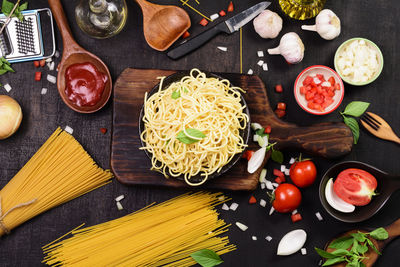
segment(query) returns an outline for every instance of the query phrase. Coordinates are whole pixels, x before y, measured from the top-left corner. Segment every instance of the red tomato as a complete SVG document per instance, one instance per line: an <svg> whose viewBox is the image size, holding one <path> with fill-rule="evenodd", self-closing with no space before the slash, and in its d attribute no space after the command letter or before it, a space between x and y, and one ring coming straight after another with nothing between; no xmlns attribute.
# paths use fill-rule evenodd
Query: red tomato
<svg viewBox="0 0 400 267"><path fill-rule="evenodd" d="M294 184L299 187L302 188L307 187L313 184L316 178L317 174L317 172L315 164L310 160L304 160L306 161L294 162L290 168L290 177Z"/></svg>
<svg viewBox="0 0 400 267"><path fill-rule="evenodd" d="M309 76L307 76L303 82L303 85L306 86L311 84L313 80L313 78Z"/></svg>
<svg viewBox="0 0 400 267"><path fill-rule="evenodd" d="M275 86L275 91L278 93L282 93L283 92L283 88L282 85L279 84Z"/></svg>
<svg viewBox="0 0 400 267"><path fill-rule="evenodd" d="M279 185L276 189L274 193L274 199L272 203L273 206L276 211L283 213L291 212L297 208L300 204L302 199L300 190L298 188L291 184L285 183Z"/></svg>
<svg viewBox="0 0 400 267"><path fill-rule="evenodd" d="M34 65L36 68L39 67L40 63L39 61L34 61Z"/></svg>
<svg viewBox="0 0 400 267"><path fill-rule="evenodd" d="M42 60L41 59L39 63L41 67L44 67L46 63L46 61L47 60L43 59Z"/></svg>
<svg viewBox="0 0 400 267"><path fill-rule="evenodd" d="M253 156L254 152L255 151L249 150L245 151L242 155L242 158L246 158L247 160L251 160L249 159Z"/></svg>
<svg viewBox="0 0 400 267"><path fill-rule="evenodd" d="M333 76L331 76L328 80L331 84L333 87L335 84L335 80Z"/></svg>
<svg viewBox="0 0 400 267"><path fill-rule="evenodd" d="M277 109L282 110L286 110L286 103L280 102L277 104Z"/></svg>
<svg viewBox="0 0 400 267"><path fill-rule="evenodd" d="M185 31L185 32L182 36L183 39L188 38L190 35L191 34L187 31Z"/></svg>
<svg viewBox="0 0 400 267"><path fill-rule="evenodd" d="M365 171L360 169L351 168L345 170L340 173L334 183L334 191L340 198L346 202L356 206L362 206L367 205L375 194L375 190L377 186L377 181L375 177L369 173Z"/></svg>
<svg viewBox="0 0 400 267"><path fill-rule="evenodd" d="M287 113L283 110L277 109L274 111L278 118L281 118L285 116L286 114Z"/></svg>
<svg viewBox="0 0 400 267"><path fill-rule="evenodd" d="M269 134L270 134L272 129L270 125L267 125L265 128L264 133Z"/></svg>

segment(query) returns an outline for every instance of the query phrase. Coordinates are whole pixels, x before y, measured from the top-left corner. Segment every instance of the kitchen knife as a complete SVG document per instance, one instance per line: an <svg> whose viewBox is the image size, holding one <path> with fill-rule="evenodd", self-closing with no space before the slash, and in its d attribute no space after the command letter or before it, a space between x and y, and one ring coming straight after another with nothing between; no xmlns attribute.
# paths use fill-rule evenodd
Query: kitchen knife
<svg viewBox="0 0 400 267"><path fill-rule="evenodd" d="M209 40L216 35L222 32L229 34L239 30L242 27L249 22L270 5L272 2L261 2L247 9L227 20L218 24L212 28L208 30L203 32L175 48L171 49L167 54L171 59L177 59L198 48Z"/></svg>

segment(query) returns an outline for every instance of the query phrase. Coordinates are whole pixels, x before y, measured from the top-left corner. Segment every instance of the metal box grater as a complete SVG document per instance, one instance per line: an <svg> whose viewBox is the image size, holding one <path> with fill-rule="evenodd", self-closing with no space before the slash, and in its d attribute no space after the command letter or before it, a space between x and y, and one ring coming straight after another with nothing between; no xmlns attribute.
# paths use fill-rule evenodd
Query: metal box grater
<svg viewBox="0 0 400 267"><path fill-rule="evenodd" d="M36 60L52 57L55 53L55 39L52 14L49 8L41 9L23 11L24 20L20 21L15 17L11 18L7 26L0 36L0 57L4 57L11 63ZM2 14L0 16L0 28L3 26L7 19L6 15Z"/></svg>

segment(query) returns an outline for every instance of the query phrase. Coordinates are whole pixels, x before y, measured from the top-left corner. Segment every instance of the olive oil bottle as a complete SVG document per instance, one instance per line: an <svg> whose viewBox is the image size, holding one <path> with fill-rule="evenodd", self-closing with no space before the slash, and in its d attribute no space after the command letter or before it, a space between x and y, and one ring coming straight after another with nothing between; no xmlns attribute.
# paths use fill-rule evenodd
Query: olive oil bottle
<svg viewBox="0 0 400 267"><path fill-rule="evenodd" d="M303 20L315 17L322 10L326 0L279 0L279 3L283 12L289 16L289 17L300 20Z"/></svg>

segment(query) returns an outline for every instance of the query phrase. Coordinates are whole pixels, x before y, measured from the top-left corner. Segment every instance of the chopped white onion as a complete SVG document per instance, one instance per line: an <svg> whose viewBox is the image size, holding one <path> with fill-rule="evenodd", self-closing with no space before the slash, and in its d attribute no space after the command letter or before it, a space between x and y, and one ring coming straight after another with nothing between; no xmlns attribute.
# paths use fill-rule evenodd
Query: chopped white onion
<svg viewBox="0 0 400 267"><path fill-rule="evenodd" d="M275 188L279 186L279 184L277 183L272 183L272 184Z"/></svg>
<svg viewBox="0 0 400 267"><path fill-rule="evenodd" d="M122 210L123 208L122 204L120 202L116 202L116 203L118 210Z"/></svg>
<svg viewBox="0 0 400 267"><path fill-rule="evenodd" d="M45 95L46 94L48 89L46 88L42 88L41 93L41 95Z"/></svg>
<svg viewBox="0 0 400 267"><path fill-rule="evenodd" d="M251 123L251 128L255 131L262 128L262 126L258 123Z"/></svg>
<svg viewBox="0 0 400 267"><path fill-rule="evenodd" d="M319 221L322 221L323 219L320 213L318 212L314 214L316 215L316 216Z"/></svg>
<svg viewBox="0 0 400 267"><path fill-rule="evenodd" d="M281 172L285 172L286 168L286 166L285 165L281 165L280 168L280 169Z"/></svg>
<svg viewBox="0 0 400 267"><path fill-rule="evenodd" d="M260 202L260 206L265 207L266 207L266 203L268 203L263 199L261 199Z"/></svg>
<svg viewBox="0 0 400 267"><path fill-rule="evenodd" d="M290 169L286 169L284 172L285 175L288 176L290 175Z"/></svg>
<svg viewBox="0 0 400 267"><path fill-rule="evenodd" d="M57 59L60 55L60 52L59 51L55 51L55 56Z"/></svg>
<svg viewBox="0 0 400 267"><path fill-rule="evenodd" d="M249 69L247 73L248 75L252 75L254 73L252 69Z"/></svg>
<svg viewBox="0 0 400 267"><path fill-rule="evenodd" d="M307 253L307 252L306 248L302 248L301 251L301 252L302 255L306 255Z"/></svg>
<svg viewBox="0 0 400 267"><path fill-rule="evenodd" d="M51 62L47 64L48 67L50 71L53 71L55 67L55 62Z"/></svg>
<svg viewBox="0 0 400 267"><path fill-rule="evenodd" d="M266 187L265 183L261 182L263 183L260 183L260 186L263 191Z"/></svg>
<svg viewBox="0 0 400 267"><path fill-rule="evenodd" d="M263 63L262 66L262 67L264 71L268 71L268 67L267 63Z"/></svg>
<svg viewBox="0 0 400 267"><path fill-rule="evenodd" d="M229 209L229 207L225 202L222 207L222 210L224 210L228 211Z"/></svg>
<svg viewBox="0 0 400 267"><path fill-rule="evenodd" d="M238 228L243 231L245 231L249 228L247 226L239 222L237 222L235 223Z"/></svg>
<svg viewBox="0 0 400 267"><path fill-rule="evenodd" d="M331 83L329 81L325 81L320 85L323 87L331 87Z"/></svg>
<svg viewBox="0 0 400 267"><path fill-rule="evenodd" d="M292 211L292 215L299 213L298 212L298 210L296 209Z"/></svg>
<svg viewBox="0 0 400 267"><path fill-rule="evenodd" d="M257 64L257 65L261 66L265 63L264 62L263 60L259 60Z"/></svg>
<svg viewBox="0 0 400 267"><path fill-rule="evenodd" d="M269 215L272 215L275 210L274 207L271 207L270 212L269 210Z"/></svg>
<svg viewBox="0 0 400 267"><path fill-rule="evenodd" d="M270 236L266 236L265 238L269 243L272 239L272 237Z"/></svg>
<svg viewBox="0 0 400 267"><path fill-rule="evenodd" d="M257 240L257 237L256 236L252 236L252 240L255 241Z"/></svg>
<svg viewBox="0 0 400 267"><path fill-rule="evenodd" d="M227 47L218 46L217 48L222 51L226 52L227 51Z"/></svg>
<svg viewBox="0 0 400 267"><path fill-rule="evenodd" d="M65 127L65 131L70 134L72 135L73 133L73 129L69 126L68 125Z"/></svg>
<svg viewBox="0 0 400 267"><path fill-rule="evenodd" d="M266 182L266 179L267 169L262 169L262 170L259 177L259 182L264 183Z"/></svg>
<svg viewBox="0 0 400 267"><path fill-rule="evenodd" d="M230 206L230 210L236 211L237 207L238 209L239 204L235 203L232 203Z"/></svg>
<svg viewBox="0 0 400 267"><path fill-rule="evenodd" d="M259 57L264 57L264 52L262 51L257 51L258 58Z"/></svg>
<svg viewBox="0 0 400 267"><path fill-rule="evenodd" d="M318 264L318 266L321 266L323 262L323 260L321 259Z"/></svg>
<svg viewBox="0 0 400 267"><path fill-rule="evenodd" d="M318 85L319 84L321 83L321 79L320 81L316 76L315 78L313 78L314 83Z"/></svg>
<svg viewBox="0 0 400 267"><path fill-rule="evenodd" d="M289 162L289 164L293 164L295 161L296 160L292 157Z"/></svg>
<svg viewBox="0 0 400 267"><path fill-rule="evenodd" d="M52 62L52 58L50 58L52 57L48 58L45 60L47 63Z"/></svg>
<svg viewBox="0 0 400 267"><path fill-rule="evenodd" d="M253 136L253 140L254 142L258 142L258 135L256 134L254 135Z"/></svg>
<svg viewBox="0 0 400 267"><path fill-rule="evenodd" d="M125 196L123 195L121 195L117 197L116 196L115 201L117 201L118 202L124 199Z"/></svg>
<svg viewBox="0 0 400 267"><path fill-rule="evenodd" d="M47 76L47 80L51 83L55 84L57 80L58 79L54 76L49 74Z"/></svg>
<svg viewBox="0 0 400 267"><path fill-rule="evenodd" d="M268 190L274 190L274 188L271 181L267 180L266 181L266 186Z"/></svg>
<svg viewBox="0 0 400 267"><path fill-rule="evenodd" d="M213 21L217 19L218 17L219 19L219 14L217 13L213 14L210 16L211 21Z"/></svg>
<svg viewBox="0 0 400 267"><path fill-rule="evenodd" d="M6 91L9 92L12 90L12 86L11 88L10 84L6 83L8 84L6 84L3 86Z"/></svg>

